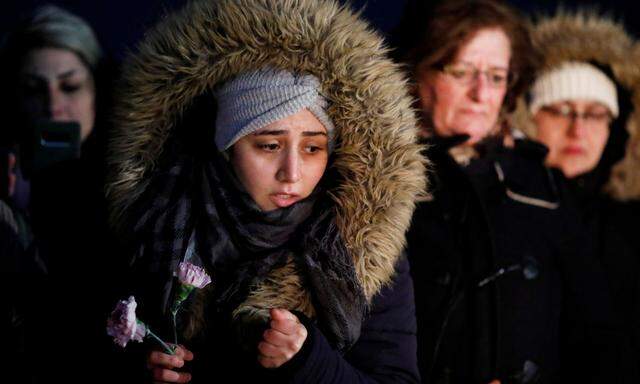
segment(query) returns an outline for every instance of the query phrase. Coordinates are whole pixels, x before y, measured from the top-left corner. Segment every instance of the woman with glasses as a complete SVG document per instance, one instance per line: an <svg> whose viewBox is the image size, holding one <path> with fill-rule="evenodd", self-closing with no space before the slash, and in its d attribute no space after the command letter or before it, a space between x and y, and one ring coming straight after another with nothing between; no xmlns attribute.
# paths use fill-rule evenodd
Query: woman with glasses
<svg viewBox="0 0 640 384"><path fill-rule="evenodd" d="M634 348L634 366L640 363L640 282L640 242L637 235L637 220L640 214L640 175L638 147L638 128L640 121L636 113L640 88L640 64L633 54L634 42L621 25L595 14L562 14L541 20L536 24L533 34L535 44L544 56L544 66L530 90L527 104L523 103L517 113L520 124L528 134L548 147L547 164L560 170L568 180L571 196L577 207L577 213L584 231L606 272L617 310L621 316Z"/></svg>
<svg viewBox="0 0 640 384"><path fill-rule="evenodd" d="M607 316L604 276L593 259L578 254L578 241L573 234L577 226L566 212L558 176L544 167L544 147L533 142L516 139L505 117L529 82L538 59L532 46L527 25L515 11L497 0L445 1L429 9L417 5L409 9L398 40L403 60L412 72L429 158L433 163L429 175L433 195L418 206L408 236L408 252L415 284L419 347L418 354L423 380L428 383L488 383L497 380L503 383L545 383L564 378L579 382L598 380L593 370L586 370L584 379L567 358L575 348L593 352L591 325L615 331ZM580 295L587 290L597 291L587 299ZM565 326L576 330L570 338ZM571 340L564 344L565 335Z"/></svg>

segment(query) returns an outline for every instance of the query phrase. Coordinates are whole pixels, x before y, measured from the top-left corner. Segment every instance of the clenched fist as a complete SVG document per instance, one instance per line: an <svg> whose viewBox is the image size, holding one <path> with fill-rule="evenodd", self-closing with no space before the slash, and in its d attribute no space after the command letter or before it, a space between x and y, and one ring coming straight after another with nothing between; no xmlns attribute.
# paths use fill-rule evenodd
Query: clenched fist
<svg viewBox="0 0 640 384"><path fill-rule="evenodd" d="M264 368L277 368L293 358L301 349L308 335L307 330L304 326L294 314L287 310L281 309L271 309L270 312L271 317L270 328L263 333L263 337L261 341L258 345L258 361Z"/></svg>

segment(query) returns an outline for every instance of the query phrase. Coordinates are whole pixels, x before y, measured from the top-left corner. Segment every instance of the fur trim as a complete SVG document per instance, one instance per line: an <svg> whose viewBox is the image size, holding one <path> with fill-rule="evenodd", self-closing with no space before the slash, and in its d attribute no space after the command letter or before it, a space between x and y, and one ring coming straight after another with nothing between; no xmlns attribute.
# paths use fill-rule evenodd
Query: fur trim
<svg viewBox="0 0 640 384"><path fill-rule="evenodd" d="M310 294L306 291L297 269L293 260L290 260L284 267L274 270L268 277L266 281L253 289L251 295L242 306L236 309L233 314L234 317L244 316L251 318L269 318L269 308L286 308L304 313L308 318L315 318L315 313Z"/></svg>
<svg viewBox="0 0 640 384"><path fill-rule="evenodd" d="M609 68L617 84L630 91L633 110L629 115L626 125L629 136L625 157L613 167L610 179L605 188L606 192L616 199L621 200L640 199L640 149L640 133L638 127L640 123L640 47L634 48L635 41L627 33L622 25L606 17L591 11L585 11L574 13L559 11L557 15L551 18L543 18L536 23L532 33L534 44L543 56L543 70L555 67L566 61L579 61L594 62ZM515 127L521 130L530 137L535 138L537 133L535 125L522 97L518 102L518 106L511 119Z"/></svg>
<svg viewBox="0 0 640 384"><path fill-rule="evenodd" d="M126 64L115 117L116 126L110 149L110 168L113 172L107 190L112 209L112 222L117 228L126 217L127 209L143 192L172 130L180 127L176 123L197 96L237 74L268 65L275 67L314 74L320 79L323 94L330 102L328 113L337 128L337 145L334 165L345 182L330 192L335 202L338 226L355 263L358 277L368 301L391 279L395 263L405 243L404 234L409 225L416 197L425 190L425 161L416 142L417 123L405 79L398 66L387 58L383 40L349 9L331 0L222 0L193 2L165 19L149 33ZM278 294L295 292L295 282L286 288L268 283L256 289L254 299L266 307L278 303ZM292 298L300 308L306 306L303 299ZM276 281L283 271L275 271L270 281Z"/></svg>

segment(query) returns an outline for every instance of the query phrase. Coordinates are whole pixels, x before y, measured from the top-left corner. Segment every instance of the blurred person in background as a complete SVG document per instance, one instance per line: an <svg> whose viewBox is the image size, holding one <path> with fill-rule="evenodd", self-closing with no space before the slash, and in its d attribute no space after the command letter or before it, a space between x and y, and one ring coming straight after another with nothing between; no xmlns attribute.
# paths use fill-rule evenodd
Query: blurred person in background
<svg viewBox="0 0 640 384"><path fill-rule="evenodd" d="M24 286L34 299L28 303L29 324L27 331L33 341L28 347L34 355L29 373L34 375L36 381L47 381L70 353L77 357L78 380L86 373L102 370L87 356L107 354L111 347L108 338L104 337L104 319L111 305L110 285L103 283L119 273L119 254L108 230L104 192L105 154L105 140L114 66L105 58L92 28L79 17L61 8L49 5L38 8L10 32L0 52L3 81L6 86L0 96L4 119L2 129L17 160L15 187L9 201L13 208L22 212L32 229L41 264L45 273ZM73 343L69 343L69 335L75 335ZM68 317L84 320L71 322ZM52 357L52 345L57 352Z"/></svg>
<svg viewBox="0 0 640 384"><path fill-rule="evenodd" d="M544 144L549 150L545 160L548 166L559 169L568 180L569 191L587 239L604 267L617 309L624 321L625 330L629 335L634 347L633 364L638 366L640 362L640 241L637 234L637 221L640 216L640 175L638 146L640 142L638 107L640 92L640 62L636 43L621 24L592 12L560 12L552 17L541 18L534 26L533 37L536 48L542 53L544 62L543 69L533 84L525 101L524 96L515 115L519 126L531 137Z"/></svg>
<svg viewBox="0 0 640 384"><path fill-rule="evenodd" d="M616 349L618 325L610 315L610 301L601 267L594 258L581 250L576 225L563 202L565 195L558 175L544 166L544 147L531 141L516 139L506 116L531 80L539 59L532 45L528 24L504 2L488 0L438 2L430 8L419 2L410 3L395 40L399 55L411 72L429 158L433 162L428 176L433 189L432 196L417 207L409 233L407 249L414 278L418 321L419 359L423 380L428 383L488 383L497 380L503 383L548 383L563 379L579 382L618 382L618 367L606 357L613 355L603 347Z"/></svg>
<svg viewBox="0 0 640 384"><path fill-rule="evenodd" d="M103 221L104 139L111 87L111 69L104 59L99 44L90 26L82 19L58 7L45 6L35 10L31 16L12 31L2 50L3 72L9 85L2 96L7 118L5 123L14 143L18 144L19 177L14 196L15 205L28 211L45 260L51 272L61 272L77 261L74 257L75 252L92 245L94 239L91 235ZM37 146L46 140L53 147L68 147L63 159L46 158L48 148ZM52 131L66 124L63 131ZM75 125L77 140L73 138Z"/></svg>

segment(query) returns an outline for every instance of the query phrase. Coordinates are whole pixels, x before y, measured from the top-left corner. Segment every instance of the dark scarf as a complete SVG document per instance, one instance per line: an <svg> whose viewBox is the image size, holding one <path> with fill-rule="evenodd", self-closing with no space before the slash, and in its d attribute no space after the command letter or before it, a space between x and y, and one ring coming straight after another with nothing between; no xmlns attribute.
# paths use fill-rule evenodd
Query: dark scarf
<svg viewBox="0 0 640 384"><path fill-rule="evenodd" d="M309 197L286 208L265 212L259 209L232 172L230 164L218 154L202 161L189 156L182 156L165 171L156 176L137 206L138 218L133 231L138 242L135 262L143 273L153 272L164 285L161 305L165 314L172 296L173 272L184 258L192 235L195 253L216 284L215 305L225 311L233 310L246 299L251 287L262 282L271 270L283 266L291 254L303 274L302 279L312 296L320 327L336 349L345 350L358 339L365 308L365 299L356 275L352 259L346 249L335 223L335 215L327 193L318 188Z"/></svg>

